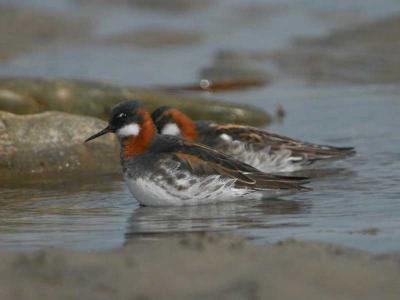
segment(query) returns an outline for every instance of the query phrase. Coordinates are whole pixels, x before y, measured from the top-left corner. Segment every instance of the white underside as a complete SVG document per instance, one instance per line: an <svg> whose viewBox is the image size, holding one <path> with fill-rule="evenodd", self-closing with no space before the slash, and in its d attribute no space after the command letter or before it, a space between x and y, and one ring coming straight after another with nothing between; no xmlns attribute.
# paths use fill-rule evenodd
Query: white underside
<svg viewBox="0 0 400 300"><path fill-rule="evenodd" d="M168 184L164 181L156 181L143 178L135 179L125 177L129 189L137 201L146 206L171 206L198 205L223 202L229 202L243 200L255 200L265 198L278 196L279 191L260 191L235 188L233 179L221 179L220 176L214 175L203 179L197 178L197 182L190 185L188 179L185 179L186 184L185 188L180 189Z"/></svg>
<svg viewBox="0 0 400 300"><path fill-rule="evenodd" d="M264 172L268 173L291 172L299 170L305 166L301 163L298 162L304 158L298 157L292 156L292 152L288 149L284 149L277 151L271 152L269 147L260 150L254 151L252 148L237 140L231 141L225 138L223 138L225 142L230 144L225 145L223 149L227 149L226 153Z"/></svg>

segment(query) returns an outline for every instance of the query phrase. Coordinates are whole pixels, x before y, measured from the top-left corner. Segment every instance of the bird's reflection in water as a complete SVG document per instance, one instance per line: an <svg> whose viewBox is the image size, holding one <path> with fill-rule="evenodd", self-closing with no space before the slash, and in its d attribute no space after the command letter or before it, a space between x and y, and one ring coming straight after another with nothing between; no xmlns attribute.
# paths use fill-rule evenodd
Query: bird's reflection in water
<svg viewBox="0 0 400 300"><path fill-rule="evenodd" d="M140 207L135 210L129 219L128 226L125 236L127 240L136 238L159 237L195 232L220 231L226 231L258 227L262 228L282 226L297 226L290 216L296 214L308 214L312 203L308 201L299 201L275 199L261 201L250 201L244 202L224 203L213 205L156 208L150 207Z"/></svg>

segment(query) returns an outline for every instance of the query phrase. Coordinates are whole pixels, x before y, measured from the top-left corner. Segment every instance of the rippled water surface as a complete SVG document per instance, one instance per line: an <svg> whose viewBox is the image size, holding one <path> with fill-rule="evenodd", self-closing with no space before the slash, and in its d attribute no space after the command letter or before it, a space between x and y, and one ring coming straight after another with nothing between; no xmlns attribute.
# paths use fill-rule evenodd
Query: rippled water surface
<svg viewBox="0 0 400 300"><path fill-rule="evenodd" d="M78 249L107 249L119 247L131 238L153 238L194 231L226 231L242 234L251 238L257 243L265 243L290 238L328 241L379 252L400 249L400 88L388 85L308 85L303 82L283 78L266 88L235 93L217 94L221 98L240 103L250 103L271 111L280 103L288 113L283 123L274 123L269 129L301 139L321 143L356 147L358 154L346 160L332 163L309 173L314 179L311 185L315 191L274 200L179 208L156 208L140 207L130 194L119 176L106 176L98 178L41 180L5 184L0 189L0 247L20 250L41 248L47 246ZM224 7L227 1L220 1L216 7L178 16L166 16L151 12L120 9L85 8L93 18L101 19L98 26L99 35L120 30L124 25L141 26L154 23L198 27L205 32L206 38L200 44L172 49L133 49L124 47L62 46L40 50L1 64L0 75L28 75L63 76L111 80L118 83L140 85L189 83L198 79L200 69L210 65L214 52L222 48L253 50L279 48L288 43L292 37L322 34L339 25L321 21L310 13L316 11L340 12L359 11L370 19L400 9L400 2L353 1L353 6L342 0L325 6L325 1L305 1L292 7L289 1L279 1L288 12L252 20L234 19ZM57 1L56 9L74 12L77 2ZM236 6L252 1L235 1ZM209 23L202 20L206 16L210 17ZM44 6L50 6L51 1L45 1Z"/></svg>

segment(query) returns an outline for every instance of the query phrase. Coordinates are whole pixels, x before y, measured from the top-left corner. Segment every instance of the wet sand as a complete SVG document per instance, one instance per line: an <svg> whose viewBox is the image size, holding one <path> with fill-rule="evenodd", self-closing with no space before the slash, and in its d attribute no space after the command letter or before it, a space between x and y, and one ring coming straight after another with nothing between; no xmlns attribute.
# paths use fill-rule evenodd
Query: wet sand
<svg viewBox="0 0 400 300"><path fill-rule="evenodd" d="M272 245L262 246L253 245L239 237L211 234L199 234L184 237L155 240L134 240L121 249L108 252L86 253L52 249L28 253L0 253L0 299L156 299L333 299L397 299L400 292L400 254L374 256L365 252L317 242L302 242L291 240Z"/></svg>

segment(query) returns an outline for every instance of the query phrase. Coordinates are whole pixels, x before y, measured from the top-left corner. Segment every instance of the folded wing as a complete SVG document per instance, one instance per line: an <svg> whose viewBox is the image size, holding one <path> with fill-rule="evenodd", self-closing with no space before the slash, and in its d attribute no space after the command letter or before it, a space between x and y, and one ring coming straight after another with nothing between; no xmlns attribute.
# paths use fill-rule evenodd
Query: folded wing
<svg viewBox="0 0 400 300"><path fill-rule="evenodd" d="M275 134L270 132L258 129L253 127L233 124L216 124L211 123L206 125L216 131L216 136L220 136L224 134L234 140L240 141L256 149L264 147L269 147L273 151L275 150L286 149L291 151L293 156L305 157L309 160L314 160L334 158L339 158L355 154L355 151L353 147L337 147L325 145L321 145L304 142L282 135Z"/></svg>
<svg viewBox="0 0 400 300"><path fill-rule="evenodd" d="M283 176L268 174L264 173L253 167L206 146L182 140L180 140L171 152L176 160L180 163L181 168L187 169L199 176L213 174L225 177L236 179L235 185L238 187L243 187L261 190L282 190L305 191L309 189L301 185L308 182L306 177L302 177Z"/></svg>

